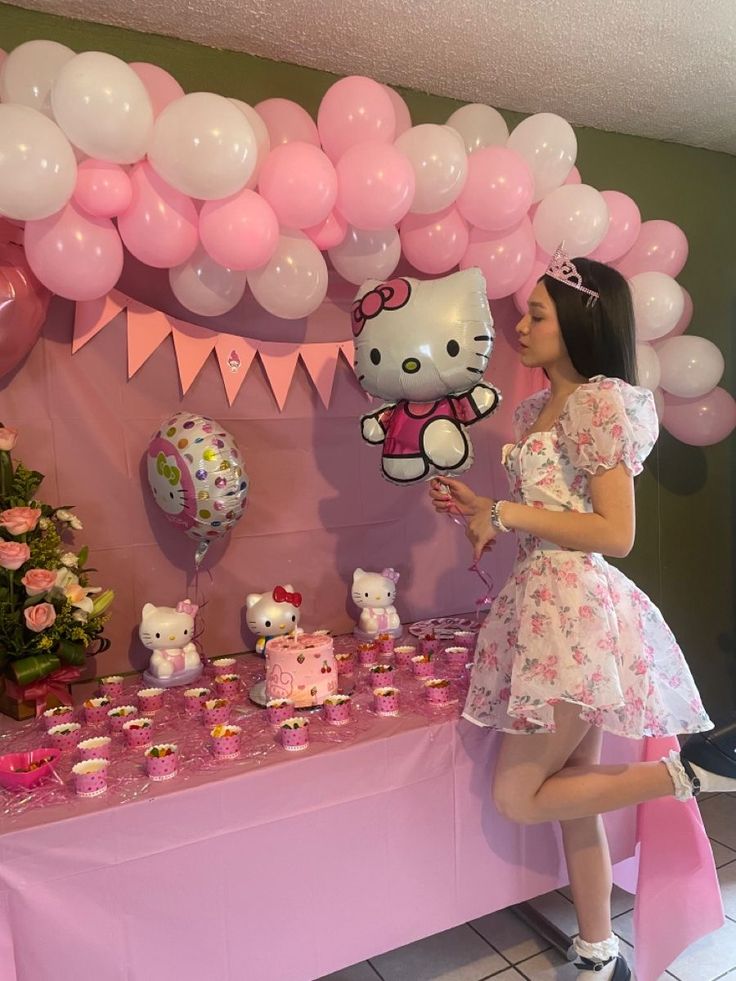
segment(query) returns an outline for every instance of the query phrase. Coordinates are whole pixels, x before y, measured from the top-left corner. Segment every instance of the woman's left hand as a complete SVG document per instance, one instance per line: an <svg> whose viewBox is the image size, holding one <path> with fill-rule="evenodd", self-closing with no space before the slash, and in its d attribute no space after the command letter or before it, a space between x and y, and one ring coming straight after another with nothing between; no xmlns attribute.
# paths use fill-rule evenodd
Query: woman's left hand
<svg viewBox="0 0 736 981"><path fill-rule="evenodd" d="M467 520L466 535L473 548L475 561L480 559L483 551L487 550L498 535L491 522L491 509L495 502L491 500L488 509L474 515Z"/></svg>

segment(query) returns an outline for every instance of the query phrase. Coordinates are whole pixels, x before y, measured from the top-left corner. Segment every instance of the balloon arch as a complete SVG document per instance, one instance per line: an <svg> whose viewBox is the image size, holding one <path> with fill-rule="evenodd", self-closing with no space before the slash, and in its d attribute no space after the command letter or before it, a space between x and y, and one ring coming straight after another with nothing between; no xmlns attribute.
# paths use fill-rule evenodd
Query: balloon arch
<svg viewBox="0 0 736 981"><path fill-rule="evenodd" d="M202 317L224 314L239 302L247 286L263 309L286 320L306 317L320 306L327 291L327 254L337 272L351 283L390 278L402 256L427 276L478 265L486 277L489 300L512 297L520 311L555 247L563 240L570 256L587 256L614 265L629 281L634 302L640 382L654 390L663 424L675 437L695 446L723 440L736 425L736 401L718 385L724 370L723 355L711 340L686 334L693 302L676 280L688 256L688 243L681 229L667 220L642 221L637 204L626 194L585 185L576 167L577 141L569 122L549 112L529 116L510 133L501 114L485 104L464 105L444 124L413 125L407 105L396 91L367 77L350 76L333 83L321 100L316 123L298 103L276 97L254 105L212 93L185 93L177 81L160 67L93 51L78 54L56 42L37 39L0 56L0 216L22 226L26 264L45 289L71 300L88 301L107 295L121 276L125 248L145 265L168 269L172 292L183 306ZM13 263L6 250L0 257L0 292L13 296L9 277L22 258ZM2 348L5 325L0 319L0 370L9 370ZM36 284L36 306L44 291Z"/></svg>

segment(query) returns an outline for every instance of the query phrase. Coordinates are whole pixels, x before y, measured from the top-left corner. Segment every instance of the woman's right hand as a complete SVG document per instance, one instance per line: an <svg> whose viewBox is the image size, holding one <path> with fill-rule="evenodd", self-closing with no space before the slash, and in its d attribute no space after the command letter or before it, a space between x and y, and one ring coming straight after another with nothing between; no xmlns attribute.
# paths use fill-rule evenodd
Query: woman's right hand
<svg viewBox="0 0 736 981"><path fill-rule="evenodd" d="M490 511L490 500L478 495L462 482L453 478L444 477L432 479L430 486L430 496L434 509L439 513L445 513L452 510L468 516L474 515L484 508L486 502Z"/></svg>

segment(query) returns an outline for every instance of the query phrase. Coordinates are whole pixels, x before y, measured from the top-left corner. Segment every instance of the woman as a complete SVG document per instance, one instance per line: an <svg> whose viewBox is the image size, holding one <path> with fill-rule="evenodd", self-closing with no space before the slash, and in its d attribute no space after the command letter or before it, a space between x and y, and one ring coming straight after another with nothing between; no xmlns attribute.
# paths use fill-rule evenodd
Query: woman
<svg viewBox="0 0 736 981"><path fill-rule="evenodd" d="M636 386L634 321L629 286L615 269L587 259L570 260L559 250L529 298L528 311L516 327L522 365L544 368L551 387L522 401L513 417L516 442L503 447L503 463L510 481L510 500L496 501L478 495L458 480L433 481L430 493L436 510L462 512L477 559L499 533L517 532L518 555L510 577L495 600L479 636L464 718L504 733L493 784L494 802L502 815L525 824L559 819L580 933L574 943L581 980L595 970L597 981L628 981L631 975L610 925L611 863L600 814L669 794L686 800L699 790L736 790L736 762L728 758L716 737L693 737L682 751L659 762L612 766L599 765L603 731L634 738L706 731L713 728L675 638L650 600L602 556L626 557L633 545L635 530L634 481L657 438L658 424L652 393Z"/></svg>

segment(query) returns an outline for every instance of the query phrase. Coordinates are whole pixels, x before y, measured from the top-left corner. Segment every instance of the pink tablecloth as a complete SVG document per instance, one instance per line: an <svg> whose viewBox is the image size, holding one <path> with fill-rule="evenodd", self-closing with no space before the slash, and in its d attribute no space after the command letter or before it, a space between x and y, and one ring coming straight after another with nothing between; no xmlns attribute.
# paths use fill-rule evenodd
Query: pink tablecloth
<svg viewBox="0 0 736 981"><path fill-rule="evenodd" d="M204 977L228 981L309 981L347 965L553 889L567 881L555 826L520 827L503 820L494 810L488 793L497 737L455 718L444 721L408 715L394 719L376 719L350 744L315 743L305 755L286 757L226 778L212 772L200 774L183 789L158 784L152 797L117 806L95 799L21 814L0 837L0 981L64 981L75 978L103 981L201 981ZM606 821L615 862L634 854L635 810L613 813ZM643 743L610 739L606 756L620 761L642 758Z"/></svg>

